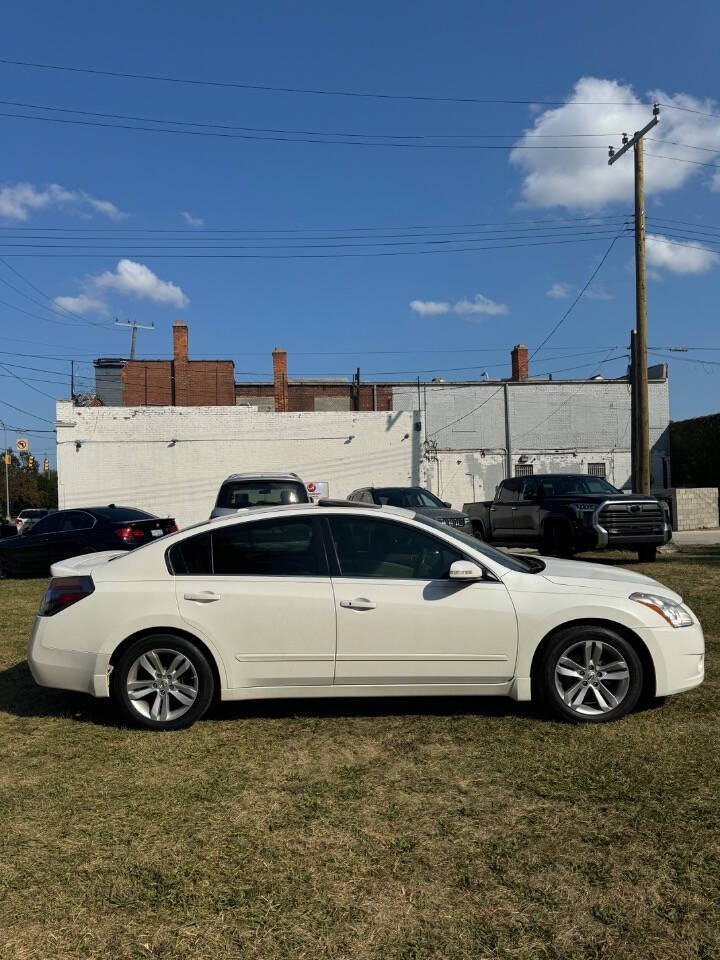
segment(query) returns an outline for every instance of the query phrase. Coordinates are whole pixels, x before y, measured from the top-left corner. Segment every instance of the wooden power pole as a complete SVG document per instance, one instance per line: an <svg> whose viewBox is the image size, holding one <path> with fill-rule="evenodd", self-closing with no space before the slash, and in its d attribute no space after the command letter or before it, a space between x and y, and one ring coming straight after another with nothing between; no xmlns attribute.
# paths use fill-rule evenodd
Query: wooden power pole
<svg viewBox="0 0 720 960"><path fill-rule="evenodd" d="M609 148L609 165L613 164L632 147L634 152L635 236L636 314L636 327L633 338L635 349L631 365L633 390L632 395L633 407L631 415L635 439L632 451L632 465L633 489L639 493L650 494L650 479L649 408L647 362L647 309L646 284L644 180L643 137L658 123L659 107L657 102L653 108L653 119L641 130L636 132L630 140L624 133L622 147L616 152L613 147Z"/></svg>
<svg viewBox="0 0 720 960"><path fill-rule="evenodd" d="M138 324L137 321L127 322L116 319L114 323L118 326L128 327L132 329L131 341L130 360L135 360L137 333L138 329L149 330L154 330L154 324L149 326Z"/></svg>

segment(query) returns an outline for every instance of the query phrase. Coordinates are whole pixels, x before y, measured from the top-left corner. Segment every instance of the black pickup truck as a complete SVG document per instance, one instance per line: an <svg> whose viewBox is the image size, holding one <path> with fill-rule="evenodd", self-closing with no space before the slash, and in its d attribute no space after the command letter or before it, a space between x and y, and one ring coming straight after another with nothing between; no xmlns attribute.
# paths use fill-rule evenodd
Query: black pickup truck
<svg viewBox="0 0 720 960"><path fill-rule="evenodd" d="M655 560L657 547L668 542L672 536L668 506L654 497L633 494L625 495L601 478L582 474L554 474L510 478L500 482L493 501L464 504L463 510L471 519L474 534L485 541L506 546L538 547L545 555L571 557L574 552L601 549L636 549L640 560L647 562Z"/></svg>

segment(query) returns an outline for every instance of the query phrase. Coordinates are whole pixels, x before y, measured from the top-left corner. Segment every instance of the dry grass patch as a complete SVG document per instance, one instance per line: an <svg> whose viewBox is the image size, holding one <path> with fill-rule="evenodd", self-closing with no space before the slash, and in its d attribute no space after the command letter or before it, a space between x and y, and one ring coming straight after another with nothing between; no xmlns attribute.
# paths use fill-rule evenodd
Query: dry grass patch
<svg viewBox="0 0 720 960"><path fill-rule="evenodd" d="M0 957L4 960L198 958L402 960L664 958L683 960L720 958L720 862L717 749L720 690L715 662L720 636L720 552L707 547L670 554L644 570L683 593L705 623L709 644L709 679L701 689L603 728L576 728L550 721L527 706L499 700L303 701L223 705L189 731L157 735L117 727L112 709L102 702L34 687L24 662L26 636L44 584L0 581Z"/></svg>

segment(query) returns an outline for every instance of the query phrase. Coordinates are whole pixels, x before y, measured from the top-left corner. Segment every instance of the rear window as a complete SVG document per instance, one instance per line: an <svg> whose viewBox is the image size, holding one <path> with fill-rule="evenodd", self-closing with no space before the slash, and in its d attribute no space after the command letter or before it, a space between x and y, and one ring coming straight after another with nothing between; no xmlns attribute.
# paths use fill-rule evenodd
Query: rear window
<svg viewBox="0 0 720 960"><path fill-rule="evenodd" d="M26 509L22 510L18 516L22 519L37 519L46 516L48 512L46 509Z"/></svg>
<svg viewBox="0 0 720 960"><path fill-rule="evenodd" d="M93 508L93 512L97 515L112 522L117 522L156 519L154 515L148 513L134 508L118 507L106 507L104 508Z"/></svg>
<svg viewBox="0 0 720 960"><path fill-rule="evenodd" d="M216 507L226 509L239 509L257 506L269 506L308 502L308 496L304 484L291 481L268 481L255 480L251 481L233 481L223 484L219 494Z"/></svg>

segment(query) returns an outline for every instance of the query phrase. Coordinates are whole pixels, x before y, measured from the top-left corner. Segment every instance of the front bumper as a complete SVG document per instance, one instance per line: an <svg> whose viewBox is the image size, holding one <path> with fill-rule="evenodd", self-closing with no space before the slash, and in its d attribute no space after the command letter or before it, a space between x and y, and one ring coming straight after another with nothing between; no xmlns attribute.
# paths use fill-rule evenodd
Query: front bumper
<svg viewBox="0 0 720 960"><path fill-rule="evenodd" d="M109 662L107 658L87 651L79 651L55 647L48 642L47 629L48 618L36 617L29 641L27 660L34 679L41 686L87 693L97 697L109 697Z"/></svg>
<svg viewBox="0 0 720 960"><path fill-rule="evenodd" d="M661 546L669 542L672 536L672 531L667 515L664 515L662 532L658 531L644 532L623 532L613 533L612 527L606 527L601 520L601 512L606 506L611 505L613 501L607 501L598 506L592 514L591 523L591 529L588 534L595 542L595 549L630 548L640 546Z"/></svg>
<svg viewBox="0 0 720 960"><path fill-rule="evenodd" d="M703 682L705 673L705 646L702 628L696 619L692 626L675 629L671 627L645 628L637 630L652 656L656 678L656 696L665 696L686 691L698 686Z"/></svg>

